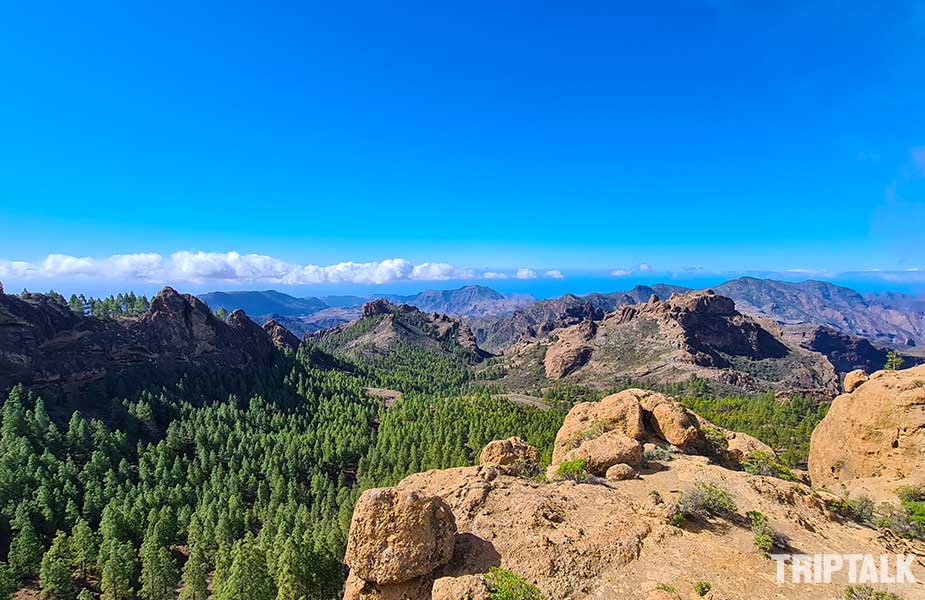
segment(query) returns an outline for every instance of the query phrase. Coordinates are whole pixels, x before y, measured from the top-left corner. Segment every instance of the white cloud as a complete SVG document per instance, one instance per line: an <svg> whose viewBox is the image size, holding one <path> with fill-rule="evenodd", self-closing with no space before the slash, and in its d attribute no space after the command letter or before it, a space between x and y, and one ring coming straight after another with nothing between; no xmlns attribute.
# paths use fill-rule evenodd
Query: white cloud
<svg viewBox="0 0 925 600"><path fill-rule="evenodd" d="M460 269L444 262L426 262L416 265L401 257L369 262L343 262L327 266L291 264L270 256L232 252L222 253L183 250L165 257L155 253L121 254L104 258L78 257L54 253L38 263L0 260L0 276L26 279L93 278L128 280L162 283L175 281L200 283L212 281L229 282L263 282L291 284L344 283L380 284L403 280L436 281L456 279L476 279L475 273L469 269Z"/></svg>
<svg viewBox="0 0 925 600"><path fill-rule="evenodd" d="M545 272L545 276L550 278L557 279L562 279L566 276L559 270L549 270Z"/></svg>
<svg viewBox="0 0 925 600"><path fill-rule="evenodd" d="M652 265L648 263L642 262L634 267L628 268L622 268L611 271L611 275L614 277L625 277L637 273L650 273L653 269Z"/></svg>
<svg viewBox="0 0 925 600"><path fill-rule="evenodd" d="M526 268L521 268L516 271L515 278L525 280L534 279L538 276L534 270Z"/></svg>
<svg viewBox="0 0 925 600"><path fill-rule="evenodd" d="M502 272L494 272L488 271L490 272L485 272L481 275L484 279L493 280L501 280L508 279L508 275Z"/></svg>

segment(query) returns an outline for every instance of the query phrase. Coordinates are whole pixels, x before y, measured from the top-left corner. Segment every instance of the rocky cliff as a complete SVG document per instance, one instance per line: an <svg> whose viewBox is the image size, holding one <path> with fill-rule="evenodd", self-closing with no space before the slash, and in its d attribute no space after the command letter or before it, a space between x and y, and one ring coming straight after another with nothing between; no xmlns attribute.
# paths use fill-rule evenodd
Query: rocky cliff
<svg viewBox="0 0 925 600"><path fill-rule="evenodd" d="M142 373L149 384L169 379L191 366L216 366L244 371L270 366L274 355L274 345L267 333L240 311L232 312L226 322L216 318L208 307L194 296L178 293L168 286L154 298L149 312L142 317L102 320L73 313L68 307L43 294L0 295L0 394L18 383L51 395L78 393L84 385L113 377L128 380Z"/></svg>
<svg viewBox="0 0 925 600"><path fill-rule="evenodd" d="M737 464L757 451L773 457L770 449L751 437L719 430L666 396L643 390L628 390L597 403L574 406L557 438L550 483L534 476L538 453L516 439L493 442L483 451L480 465L411 475L394 487L366 491L357 503L350 531L346 561L351 569L344 600L489 600L498 583L490 569L499 567L533 585L549 600L622 599L669 600L704 597L716 600L812 599L843 597L846 575L838 572L830 585L798 585L775 582L776 566L756 544L755 521L762 522L774 551L789 553L881 553L913 552L917 546L874 529L850 524L829 509L838 498L799 482L746 473ZM884 586L904 598L923 598L923 586ZM725 497L724 506L703 512L691 507L711 504L707 497ZM919 581L925 576L925 563L920 559L912 568ZM698 595L694 588L703 581L712 589Z"/></svg>

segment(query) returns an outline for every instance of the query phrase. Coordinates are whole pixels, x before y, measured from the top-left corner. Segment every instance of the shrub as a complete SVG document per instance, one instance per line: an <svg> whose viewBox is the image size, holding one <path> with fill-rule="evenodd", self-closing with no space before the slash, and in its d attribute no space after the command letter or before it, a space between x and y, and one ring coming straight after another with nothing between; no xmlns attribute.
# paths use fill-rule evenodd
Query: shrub
<svg viewBox="0 0 925 600"><path fill-rule="evenodd" d="M909 521L917 527L920 531L919 537L923 537L922 532L925 532L925 486L905 486L895 490L903 506L909 517Z"/></svg>
<svg viewBox="0 0 925 600"><path fill-rule="evenodd" d="M747 512L747 515L751 521L751 530L754 542L757 548L767 555L776 545L780 545L779 536L777 532L770 526L767 516L760 512L756 511Z"/></svg>
<svg viewBox="0 0 925 600"><path fill-rule="evenodd" d="M728 442L722 431L713 427L702 427L701 431L708 445L707 454L713 458L723 460L728 457Z"/></svg>
<svg viewBox="0 0 925 600"><path fill-rule="evenodd" d="M667 462L673 460L673 453L670 449L659 446L655 446L657 447L645 452L644 457L646 461Z"/></svg>
<svg viewBox="0 0 925 600"><path fill-rule="evenodd" d="M491 600L544 600L544 597L538 588L528 582L521 576L509 570L493 566L485 577L490 593Z"/></svg>
<svg viewBox="0 0 925 600"><path fill-rule="evenodd" d="M855 498L850 498L846 495L843 499L828 502L828 508L840 516L847 519L863 524L873 524L875 503L868 497L862 496Z"/></svg>
<svg viewBox="0 0 925 600"><path fill-rule="evenodd" d="M579 459L560 463L556 471L557 478L579 482L584 481L588 475L587 466L587 461L584 459Z"/></svg>
<svg viewBox="0 0 925 600"><path fill-rule="evenodd" d="M698 596L703 597L712 590L712 586L709 582L705 581L697 581L694 586L694 591Z"/></svg>
<svg viewBox="0 0 925 600"><path fill-rule="evenodd" d="M925 526L919 523L915 516L911 514L905 507L898 507L889 503L883 503L877 508L873 523L878 529L887 530L900 537L910 539L925 539Z"/></svg>
<svg viewBox="0 0 925 600"><path fill-rule="evenodd" d="M757 451L748 454L746 458L742 463L743 469L748 473L757 475L774 477L789 481L797 481L797 477L792 472L789 468L777 461L773 455L765 452Z"/></svg>
<svg viewBox="0 0 925 600"><path fill-rule="evenodd" d="M844 598L846 600L902 600L901 597L892 593L883 591L876 591L872 588L868 586L859 585L857 586L850 586L846 588Z"/></svg>
<svg viewBox="0 0 925 600"><path fill-rule="evenodd" d="M692 488L684 491L677 500L675 512L686 517L696 517L705 518L709 516L728 517L736 513L737 509L735 499L731 492L713 483L707 482L699 482Z"/></svg>
<svg viewBox="0 0 925 600"><path fill-rule="evenodd" d="M671 515L670 520L671 524L680 528L685 526L687 519L683 513L676 512Z"/></svg>
<svg viewBox="0 0 925 600"><path fill-rule="evenodd" d="M671 585L662 583L656 586L656 590L664 591L669 593L673 593L675 592L675 588Z"/></svg>

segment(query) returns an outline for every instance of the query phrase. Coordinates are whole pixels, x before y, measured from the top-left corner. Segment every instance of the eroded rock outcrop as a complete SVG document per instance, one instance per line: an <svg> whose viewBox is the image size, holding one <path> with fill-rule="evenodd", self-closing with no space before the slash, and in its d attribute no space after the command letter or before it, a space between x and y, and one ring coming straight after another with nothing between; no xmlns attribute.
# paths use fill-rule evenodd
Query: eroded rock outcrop
<svg viewBox="0 0 925 600"><path fill-rule="evenodd" d="M348 561L352 568L345 600L486 600L491 597L484 575L494 566L509 570L537 586L548 600L693 598L697 581L709 581L713 588L705 598L767 600L778 599L817 600L820 587L775 583L776 566L756 547L746 513L758 510L781 538L803 553L881 553L896 551L868 530L841 522L826 507L836 497L818 492L801 483L750 474L716 464L702 456L675 452L673 459L655 466L643 463L637 472L624 463L609 467L607 480L590 477L584 482L541 483L491 464L412 474L390 490L374 490L359 501L350 534ZM652 423L657 406L673 407L671 398L640 390L630 390L605 399L598 410L578 404L564 424L561 442L621 440L667 445L660 432L715 427L694 414L665 411L668 420L656 430ZM737 516L724 521L710 519L689 529L670 525L671 508L681 492L703 484L721 487L735 500ZM434 499L441 499L456 526L451 559L444 544L435 554L407 548L435 547L430 543L408 545L409 538L436 538L428 532L432 521L407 514L416 507L426 515L433 514ZM520 443L504 440L488 444L484 462L505 463ZM845 577L836 576L834 585L824 591L838 595L843 589ZM925 576L925 564L915 563L913 573ZM589 431L586 425L600 422L599 416L611 420ZM727 431L726 440L741 436Z"/></svg>
<svg viewBox="0 0 925 600"><path fill-rule="evenodd" d="M269 320L263 325L263 329L267 334L275 346L280 349L284 349L297 350L300 344L300 340L294 334L281 324L275 320Z"/></svg>
<svg viewBox="0 0 925 600"><path fill-rule="evenodd" d="M216 367L235 369L249 373L271 365L275 351L270 337L241 311L234 311L226 321L219 320L200 299L167 287L153 298L148 313L140 317L123 317L107 320L76 314L66 306L43 294L0 295L0 395L18 382L42 392L48 402L58 397L78 397L82 386L89 383L118 380L120 387L130 387L136 378L139 385L169 384L189 368ZM81 410L93 415L93 406L80 406Z"/></svg>
<svg viewBox="0 0 925 600"><path fill-rule="evenodd" d="M853 391L838 396L833 402L826 416L812 435L809 463L810 476L814 485L835 489L842 485L867 478L876 478L881 481L898 481L919 476L925 482L925 365L897 371L878 371L863 382L861 376L846 382L846 391L850 386Z"/></svg>

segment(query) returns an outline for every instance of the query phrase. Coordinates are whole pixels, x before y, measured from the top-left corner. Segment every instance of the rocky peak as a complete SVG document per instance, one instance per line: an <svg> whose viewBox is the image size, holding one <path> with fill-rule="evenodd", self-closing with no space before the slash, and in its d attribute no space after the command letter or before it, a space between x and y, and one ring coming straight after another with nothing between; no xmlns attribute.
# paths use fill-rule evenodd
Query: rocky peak
<svg viewBox="0 0 925 600"><path fill-rule="evenodd" d="M290 331L278 322L274 320L269 320L263 325L263 329L269 336L275 346L280 349L286 349L297 350L300 344L300 340Z"/></svg>
<svg viewBox="0 0 925 600"><path fill-rule="evenodd" d="M361 312L362 318L367 318L391 313L394 310L395 306L385 299L380 298L366 303L362 306L362 310Z"/></svg>

